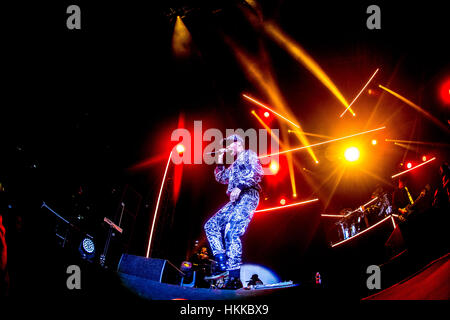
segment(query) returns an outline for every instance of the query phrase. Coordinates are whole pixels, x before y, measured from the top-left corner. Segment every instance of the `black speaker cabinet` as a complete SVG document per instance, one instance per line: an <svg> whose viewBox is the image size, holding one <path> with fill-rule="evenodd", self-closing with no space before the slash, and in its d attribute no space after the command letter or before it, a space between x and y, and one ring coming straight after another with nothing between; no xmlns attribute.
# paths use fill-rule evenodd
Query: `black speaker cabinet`
<svg viewBox="0 0 450 320"><path fill-rule="evenodd" d="M118 272L135 276L155 281L173 284L179 284L181 279L181 274L171 263L164 259L150 258L139 256L123 254L118 265Z"/></svg>

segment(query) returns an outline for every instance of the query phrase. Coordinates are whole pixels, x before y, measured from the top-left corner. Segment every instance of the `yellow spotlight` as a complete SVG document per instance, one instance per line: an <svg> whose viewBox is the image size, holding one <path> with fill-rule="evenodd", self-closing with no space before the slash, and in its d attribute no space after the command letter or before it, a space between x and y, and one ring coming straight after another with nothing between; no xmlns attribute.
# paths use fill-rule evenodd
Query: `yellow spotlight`
<svg viewBox="0 0 450 320"><path fill-rule="evenodd" d="M344 154L347 161L352 162L357 161L359 158L360 154L359 150L355 147L351 147L347 149L346 148L345 154Z"/></svg>
<svg viewBox="0 0 450 320"><path fill-rule="evenodd" d="M174 28L172 39L172 51L176 57L183 58L187 57L191 54L192 46L192 38L190 33L185 25L182 20L180 16L177 16L177 19Z"/></svg>
<svg viewBox="0 0 450 320"><path fill-rule="evenodd" d="M377 144L377 140L375 139L372 140L372 145L376 145Z"/></svg>

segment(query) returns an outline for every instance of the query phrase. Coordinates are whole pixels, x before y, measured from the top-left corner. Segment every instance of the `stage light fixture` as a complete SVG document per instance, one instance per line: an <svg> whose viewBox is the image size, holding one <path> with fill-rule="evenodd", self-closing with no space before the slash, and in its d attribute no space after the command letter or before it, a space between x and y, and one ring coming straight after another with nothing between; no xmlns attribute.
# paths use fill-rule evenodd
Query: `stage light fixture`
<svg viewBox="0 0 450 320"><path fill-rule="evenodd" d="M283 197L280 201L281 206L282 205L285 205L286 203L286 201Z"/></svg>
<svg viewBox="0 0 450 320"><path fill-rule="evenodd" d="M278 173L279 169L279 164L277 162L272 160L270 166L270 171L274 174Z"/></svg>
<svg viewBox="0 0 450 320"><path fill-rule="evenodd" d="M350 162L358 161L360 154L359 150L355 147L349 147L351 148L347 148L344 154L346 160Z"/></svg>
<svg viewBox="0 0 450 320"><path fill-rule="evenodd" d="M412 163L410 162L409 161L406 165L406 166L409 170L412 166Z"/></svg>
<svg viewBox="0 0 450 320"><path fill-rule="evenodd" d="M93 241L91 236L87 235L82 240L79 246L79 251L83 259L90 260L95 256L95 246L94 241Z"/></svg>
<svg viewBox="0 0 450 320"><path fill-rule="evenodd" d="M373 139L371 143L373 144L371 145L376 145L377 144L377 140L375 139Z"/></svg>
<svg viewBox="0 0 450 320"><path fill-rule="evenodd" d="M182 270L180 271L186 272L190 271L192 268L192 263L188 261L183 261L180 268Z"/></svg>
<svg viewBox="0 0 450 320"><path fill-rule="evenodd" d="M428 158L424 155L422 158L422 161L426 161L427 159Z"/></svg>
<svg viewBox="0 0 450 320"><path fill-rule="evenodd" d="M267 112L264 112L264 117L268 118L270 116L269 112L265 111Z"/></svg>
<svg viewBox="0 0 450 320"><path fill-rule="evenodd" d="M185 148L182 144L178 144L176 147L176 151L180 154L184 152L185 150Z"/></svg>

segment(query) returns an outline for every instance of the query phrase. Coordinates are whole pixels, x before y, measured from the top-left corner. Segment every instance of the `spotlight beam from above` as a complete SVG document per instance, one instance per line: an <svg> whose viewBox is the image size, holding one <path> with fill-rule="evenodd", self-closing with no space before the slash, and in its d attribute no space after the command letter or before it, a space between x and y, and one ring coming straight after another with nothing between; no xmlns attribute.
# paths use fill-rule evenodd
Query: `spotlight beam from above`
<svg viewBox="0 0 450 320"><path fill-rule="evenodd" d="M275 155L284 154L290 152L301 150L303 149L312 147L329 143L337 141L342 140L360 135L384 129L387 128L384 126L379 128L370 130L355 134L339 138L333 139L326 141L306 146L299 147L288 150L282 151L275 153L261 156L258 158L262 158L269 157Z"/></svg>
<svg viewBox="0 0 450 320"><path fill-rule="evenodd" d="M378 67L376 70L368 81L362 89L354 99L349 105L343 112L340 116L341 119L343 116L349 109L366 88L372 80L378 71L379 69ZM355 116L354 112L353 115L354 116Z"/></svg>

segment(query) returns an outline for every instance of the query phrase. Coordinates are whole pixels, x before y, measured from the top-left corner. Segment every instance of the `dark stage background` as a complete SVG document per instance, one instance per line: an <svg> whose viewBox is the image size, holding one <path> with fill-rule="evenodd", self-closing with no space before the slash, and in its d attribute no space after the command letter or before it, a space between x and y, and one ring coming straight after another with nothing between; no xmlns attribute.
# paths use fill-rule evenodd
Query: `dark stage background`
<svg viewBox="0 0 450 320"><path fill-rule="evenodd" d="M438 118L448 129L449 109L439 98L438 87L450 73L448 57L448 13L439 2L419 5L411 2L376 2L382 9L382 30L368 30L365 25L368 1L348 2L258 1L265 19L275 21L317 61L350 102L376 68L381 69L371 87L377 95L362 94L355 107L357 118L338 119L343 106L310 72L272 41L251 26L235 1L149 1L145 2L75 1L36 2L4 3L2 16L3 44L0 180L7 190L6 203L13 205L5 211L5 223L12 226L21 215L25 233L16 251L19 258L44 268L60 261L50 248L52 244L51 214L40 206L42 201L95 237L99 253L103 248L107 230L102 224L103 217L115 218L125 189L127 206L136 215L135 220L127 213L127 223L134 226L133 231L111 245L111 265L125 248L129 254L145 255L150 225L167 157L173 145L169 138L182 116L186 129L192 129L194 120L203 120L203 130L210 128L261 128L250 112L255 107L241 98L244 91L268 103L268 96L247 77L225 38L229 39L259 62L263 46L281 93L305 131L336 137L386 125L387 129L376 136L380 142L379 151L368 151L362 166L381 178L360 174L356 180L352 171L346 171L333 194L333 178L316 190L305 180L302 168L310 169L313 184L317 186L326 180L337 166L332 147L323 146L314 149L321 165L314 164L306 151L293 154L301 166L294 169L299 199L321 198L320 203L289 210L256 214L244 238L244 261L269 266L285 280L308 279L316 269L326 268L328 256L327 226L320 218L321 213L337 214L342 208L356 208L369 200L378 183L391 192L395 186L389 176L400 171L399 163L408 160L418 161L423 153L439 159L411 177L411 189L416 195L427 182L435 189L439 181L438 165L448 157L448 149L426 146L410 151L384 143L384 138L427 141L448 143L448 134L398 99L381 91L375 83L394 88ZM173 166L169 172L158 220L153 257L168 259L177 265L192 254L196 240L206 245L203 223L227 201L224 187L214 181L212 165L184 165L179 197L175 203L173 195ZM169 8L197 8L183 19L191 34L195 50L188 59L175 59L171 47L174 21L166 16ZM260 207L277 206L282 195L293 202L286 164L282 157L279 176L265 178ZM82 10L82 30L67 30L65 10L69 4L79 4ZM300 145L296 137L290 137L291 146ZM280 123L274 120L269 126L279 128ZM135 168L150 159L154 162ZM311 137L310 143L322 141Z"/></svg>

